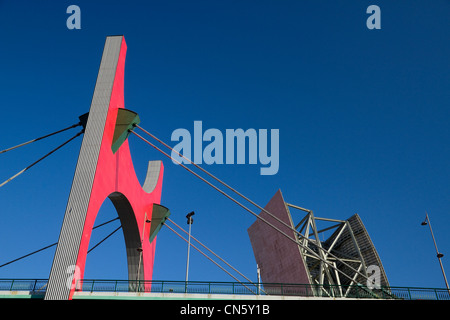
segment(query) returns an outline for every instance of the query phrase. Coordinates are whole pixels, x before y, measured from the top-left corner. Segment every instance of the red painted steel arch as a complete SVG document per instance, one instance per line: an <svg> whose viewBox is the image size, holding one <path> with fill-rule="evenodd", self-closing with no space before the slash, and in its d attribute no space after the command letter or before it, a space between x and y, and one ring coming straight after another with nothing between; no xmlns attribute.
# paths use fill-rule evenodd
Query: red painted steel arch
<svg viewBox="0 0 450 320"><path fill-rule="evenodd" d="M109 197L115 206L122 224L127 250L129 281L136 273L136 268L139 268L139 280L152 280L156 239L149 243L150 224L144 221L151 220L153 203L160 204L163 176L163 166L161 161L150 163L146 181L142 187L136 176L127 139L114 154L111 148L118 110L120 108L124 108L124 77L125 59L127 47L123 39L121 47L112 90L107 117L100 149L97 161L97 165L83 230L76 263L78 274L75 274L72 283L76 284L78 280L83 279L87 253L93 226L99 210L105 199ZM141 253L138 249L142 241L142 260L137 261ZM69 298L73 296L75 286L74 285Z"/></svg>

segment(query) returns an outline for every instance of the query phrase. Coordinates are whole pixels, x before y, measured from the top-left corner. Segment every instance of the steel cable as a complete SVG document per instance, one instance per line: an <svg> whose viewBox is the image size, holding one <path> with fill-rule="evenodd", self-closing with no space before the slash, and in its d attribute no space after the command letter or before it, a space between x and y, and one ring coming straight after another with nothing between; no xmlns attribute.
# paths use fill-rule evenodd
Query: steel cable
<svg viewBox="0 0 450 320"><path fill-rule="evenodd" d="M341 274L353 281L355 280L332 264L321 257L317 253L307 246L304 246L281 230L263 218L258 215L235 199L193 171L177 160L173 158L165 152L135 132L131 130L129 131L136 136L173 161L201 180L206 183L217 191L237 204L257 218L283 235L310 253L310 254ZM267 214L287 227L296 234L309 242L313 241L306 237L266 210L263 209ZM368 279L368 277L334 255L323 248L320 249L329 255L337 259L351 270L366 279ZM177 153L177 152L150 133L139 126L135 126L137 127L169 148L173 151ZM207 173L207 171L197 165L190 160L181 155L180 155L195 166L204 172ZM239 193L209 173L208 174L212 177L240 195ZM257 207L262 208L261 207L255 204Z"/></svg>
<svg viewBox="0 0 450 320"><path fill-rule="evenodd" d="M198 248L194 245L191 243L190 245L209 260L212 262L230 276L245 287L251 292L254 294L256 293L254 292L233 275L215 261L208 256ZM177 232L171 227L167 225L165 226L168 228L186 242L188 242L188 240L186 239L181 235Z"/></svg>
<svg viewBox="0 0 450 320"><path fill-rule="evenodd" d="M1 182L0 187L2 187L6 184L12 180L16 178L23 173L31 168L38 163L43 160L47 157L67 144L71 141L73 140L84 132L84 129L77 134L65 142L49 152L45 155L20 171L6 180L2 183Z"/></svg>
<svg viewBox="0 0 450 320"><path fill-rule="evenodd" d="M81 123L79 123L57 131L28 141L12 147L5 149L0 151L0 154L5 153L7 152L15 149L32 143L46 138L57 134L76 127L81 125Z"/></svg>
<svg viewBox="0 0 450 320"><path fill-rule="evenodd" d="M256 286L253 282L235 268L232 266L222 258L215 253L198 240L194 237L191 235L190 237L194 240L220 260L249 282ZM169 218L166 219L169 221L185 233L188 234L188 232L187 232L177 224Z"/></svg>
<svg viewBox="0 0 450 320"><path fill-rule="evenodd" d="M37 250L25 255L0 265L0 269L1 268L14 262L16 262L30 256L50 248L58 244L58 241L54 243ZM98 246L104 241L108 238L119 229L121 228L121 226L118 228L98 243L89 250L88 253L94 249ZM120 218L116 218L114 219L113 219L93 227L93 230L103 226L112 222Z"/></svg>

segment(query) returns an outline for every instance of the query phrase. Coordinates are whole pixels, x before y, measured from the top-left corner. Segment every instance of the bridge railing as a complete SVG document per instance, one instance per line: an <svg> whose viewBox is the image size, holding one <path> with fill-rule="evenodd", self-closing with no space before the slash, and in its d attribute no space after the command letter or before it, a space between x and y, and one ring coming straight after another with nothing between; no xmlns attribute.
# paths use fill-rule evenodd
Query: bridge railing
<svg viewBox="0 0 450 320"><path fill-rule="evenodd" d="M47 285L48 279L0 279L0 291L27 291L35 293L45 293Z"/></svg>
<svg viewBox="0 0 450 320"><path fill-rule="evenodd" d="M377 299L425 300L450 300L450 294L447 289L431 288L403 287L382 287L378 289L372 289L362 286L326 285L294 284L271 283L266 284L230 282L176 281L155 281L103 280L89 280L85 279L80 281L77 286L77 291L90 292L134 292L171 293L238 295L269 295L292 296L315 297L354 298Z"/></svg>
<svg viewBox="0 0 450 320"><path fill-rule="evenodd" d="M384 287L372 290L363 286L314 285L304 284L283 284L279 283L261 284L232 282L174 281L156 281L106 280L94 280L84 279L76 283L76 291L89 292L109 292L113 293L128 292L146 292L172 294L172 293L238 295L269 295L315 297L382 299L421 300L450 300L450 295L448 289L432 288L402 287ZM0 279L0 291L21 291L26 291L32 294L42 294L46 292L47 279Z"/></svg>

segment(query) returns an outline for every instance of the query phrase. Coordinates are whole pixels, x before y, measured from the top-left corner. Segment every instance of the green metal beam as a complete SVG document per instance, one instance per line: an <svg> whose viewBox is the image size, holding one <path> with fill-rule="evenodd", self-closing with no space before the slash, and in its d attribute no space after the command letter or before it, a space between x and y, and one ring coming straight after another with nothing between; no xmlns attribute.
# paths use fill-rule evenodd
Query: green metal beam
<svg viewBox="0 0 450 320"><path fill-rule="evenodd" d="M129 137L130 131L134 130L135 126L140 123L140 119L137 113L127 109L118 109L114 134L111 148L114 154L120 147L125 141Z"/></svg>
<svg viewBox="0 0 450 320"><path fill-rule="evenodd" d="M151 243L156 236L159 231L166 220L170 215L170 213L169 209L163 206L157 204L153 204L151 226L149 239L150 243Z"/></svg>

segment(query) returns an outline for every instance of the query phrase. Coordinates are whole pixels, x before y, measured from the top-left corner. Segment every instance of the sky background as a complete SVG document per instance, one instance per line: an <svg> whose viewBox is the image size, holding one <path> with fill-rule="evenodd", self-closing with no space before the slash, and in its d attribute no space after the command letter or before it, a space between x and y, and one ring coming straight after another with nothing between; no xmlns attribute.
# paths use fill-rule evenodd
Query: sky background
<svg viewBox="0 0 450 320"><path fill-rule="evenodd" d="M342 219L359 214L380 256L391 286L445 287L429 229L420 225L428 212L444 265L450 273L450 234L447 229L450 224L450 41L450 0L421 1L413 0L290 1L258 0L230 1L0 1L0 86L2 121L0 150L76 123L79 116L89 110L105 40L108 35L124 34L128 47L125 72L125 107L140 114L141 126L168 143L174 130L184 128L193 133L194 120L203 121L203 129L280 129L279 170L275 176L259 175L260 165L206 165L205 168L263 207L280 188L286 201L314 211L315 216ZM253 216L132 135L129 140L138 178L143 182L148 160L163 159L165 170L161 203L171 210L171 219L187 230L186 213L195 210L191 234L252 280L257 281L256 264L246 229L256 220ZM81 142L79 138L0 189L0 265L57 241L61 227ZM87 256L85 279L127 279L125 244L119 231ZM154 280L185 280L187 244L166 228L162 228L157 240ZM5 180L79 131L73 131L0 155L0 181ZM0 278L48 278L54 253L54 247L0 269ZM235 281L195 250L191 250L189 280ZM68 30L66 8L73 3L81 8L81 30ZM373 3L381 8L381 30L368 30L366 8ZM120 225L118 221L93 231L91 245L95 244ZM107 198L95 223L107 221L118 216ZM293 221L299 221L302 216L293 210Z"/></svg>

